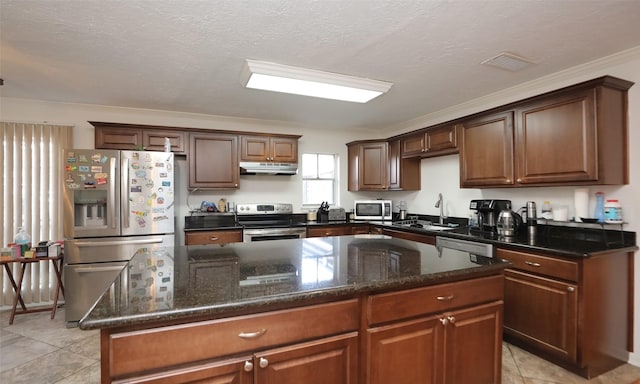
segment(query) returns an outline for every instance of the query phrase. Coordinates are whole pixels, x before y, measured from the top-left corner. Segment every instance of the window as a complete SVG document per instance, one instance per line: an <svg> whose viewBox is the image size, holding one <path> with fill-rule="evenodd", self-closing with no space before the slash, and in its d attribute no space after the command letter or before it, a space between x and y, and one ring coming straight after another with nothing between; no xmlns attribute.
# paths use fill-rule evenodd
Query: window
<svg viewBox="0 0 640 384"><path fill-rule="evenodd" d="M337 201L337 190L338 182L337 178L338 160L338 155L309 153L302 155L302 184L303 192L302 201L303 205L318 205L326 200L329 204L335 204Z"/></svg>
<svg viewBox="0 0 640 384"><path fill-rule="evenodd" d="M72 127L52 125L11 123L1 122L0 127L0 163L2 171L0 186L0 247L12 242L18 227L23 227L31 236L33 244L43 240L62 240L62 183L63 171L61 157L62 149L72 147ZM26 268L22 290L22 297L26 303L50 301L55 293L56 281L54 272L49 263L35 263ZM2 288L0 299L0 306L12 304L13 291L9 280L3 270L0 274L0 284ZM13 273L17 273L17 265L12 265Z"/></svg>

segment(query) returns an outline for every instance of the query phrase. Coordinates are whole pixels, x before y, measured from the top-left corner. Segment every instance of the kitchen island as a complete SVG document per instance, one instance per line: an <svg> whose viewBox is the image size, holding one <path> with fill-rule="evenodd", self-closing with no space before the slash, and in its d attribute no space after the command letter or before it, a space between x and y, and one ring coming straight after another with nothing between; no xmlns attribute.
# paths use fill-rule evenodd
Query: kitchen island
<svg viewBox="0 0 640 384"><path fill-rule="evenodd" d="M462 251L377 235L355 235L208 246L196 246L152 249L135 255L112 285L79 324L82 329L101 329L101 382L172 383L200 382L249 383L330 383L501 382L502 315L504 290L503 270L509 263Z"/></svg>

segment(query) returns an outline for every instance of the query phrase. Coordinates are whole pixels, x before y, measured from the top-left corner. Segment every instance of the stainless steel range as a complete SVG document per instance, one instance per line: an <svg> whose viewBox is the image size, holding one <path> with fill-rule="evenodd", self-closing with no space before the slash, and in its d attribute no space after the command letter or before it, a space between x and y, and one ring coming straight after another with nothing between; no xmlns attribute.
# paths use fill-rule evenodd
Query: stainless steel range
<svg viewBox="0 0 640 384"><path fill-rule="evenodd" d="M271 203L269 204L237 204L236 208L238 224L244 227L243 234L243 241L246 242L302 238L306 237L306 228L304 225L304 219L293 214L293 209L292 204L286 203Z"/></svg>

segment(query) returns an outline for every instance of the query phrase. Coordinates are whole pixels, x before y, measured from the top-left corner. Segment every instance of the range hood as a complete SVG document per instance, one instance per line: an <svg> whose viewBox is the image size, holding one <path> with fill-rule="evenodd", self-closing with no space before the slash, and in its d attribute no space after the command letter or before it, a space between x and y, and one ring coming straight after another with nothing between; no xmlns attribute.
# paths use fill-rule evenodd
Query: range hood
<svg viewBox="0 0 640 384"><path fill-rule="evenodd" d="M247 175L257 174L270 175L293 175L297 174L298 163L287 163L265 162L239 162L240 170L240 174Z"/></svg>

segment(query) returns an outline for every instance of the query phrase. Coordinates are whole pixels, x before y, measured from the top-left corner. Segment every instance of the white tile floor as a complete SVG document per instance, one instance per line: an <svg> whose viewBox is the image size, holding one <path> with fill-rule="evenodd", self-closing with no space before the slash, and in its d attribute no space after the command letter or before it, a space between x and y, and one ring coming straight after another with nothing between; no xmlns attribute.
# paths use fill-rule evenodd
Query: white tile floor
<svg viewBox="0 0 640 384"><path fill-rule="evenodd" d="M55 383L60 384L88 384L99 383L100 376L99 337L98 331L83 331L76 328L67 329L64 324L64 308L58 311L54 320L50 320L50 314L46 312L20 315L15 318L13 325L9 325L9 311L0 311L0 384L18 384L22 383L37 384ZM640 368L627 364L589 381L569 372L516 347L504 343L502 384L576 384L585 383L608 384L630 384L640 379Z"/></svg>

